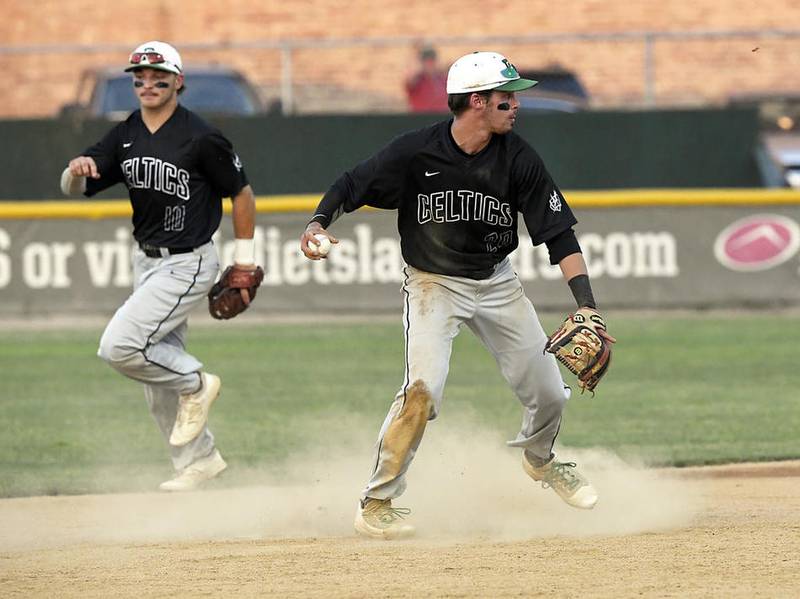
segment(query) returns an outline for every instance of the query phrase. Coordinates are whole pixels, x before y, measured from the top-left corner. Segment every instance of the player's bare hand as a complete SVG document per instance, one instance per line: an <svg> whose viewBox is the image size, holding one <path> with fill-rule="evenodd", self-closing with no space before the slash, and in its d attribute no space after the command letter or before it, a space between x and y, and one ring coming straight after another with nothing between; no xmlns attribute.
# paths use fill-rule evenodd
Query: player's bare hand
<svg viewBox="0 0 800 599"><path fill-rule="evenodd" d="M312 260L319 260L327 257L327 249L324 249L321 238L327 238L331 244L335 244L339 243L338 239L326 231L318 222L314 221L307 226L300 240L300 249L306 257Z"/></svg>
<svg viewBox="0 0 800 599"><path fill-rule="evenodd" d="M605 321L600 312L593 308L584 307L578 310L584 312L584 317L586 312L595 316L590 317L592 322L594 322L596 326L592 326L596 333L610 343L616 343L616 339L608 333Z"/></svg>
<svg viewBox="0 0 800 599"><path fill-rule="evenodd" d="M593 328L597 334L610 343L616 343L616 339L608 333L605 321L600 312L593 308L583 307L577 312L584 312L585 317L587 312L593 316L589 317L594 324Z"/></svg>
<svg viewBox="0 0 800 599"><path fill-rule="evenodd" d="M245 288L241 288L239 289L242 300L245 305L250 305L251 299L249 289ZM256 265L252 264L248 265L234 264L234 269L241 270L252 271L256 269Z"/></svg>
<svg viewBox="0 0 800 599"><path fill-rule="evenodd" d="M74 176L79 177L90 177L96 179L100 178L96 163L92 157L86 156L79 156L69 162L70 173Z"/></svg>
<svg viewBox="0 0 800 599"><path fill-rule="evenodd" d="M612 337L605 329L598 329L598 334L611 343L615 343L617 342L616 338Z"/></svg>

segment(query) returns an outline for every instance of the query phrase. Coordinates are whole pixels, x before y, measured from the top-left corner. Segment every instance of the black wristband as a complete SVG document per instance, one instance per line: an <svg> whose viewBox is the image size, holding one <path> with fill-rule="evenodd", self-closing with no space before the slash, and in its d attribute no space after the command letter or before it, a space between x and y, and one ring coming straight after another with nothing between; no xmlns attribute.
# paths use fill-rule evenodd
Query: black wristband
<svg viewBox="0 0 800 599"><path fill-rule="evenodd" d="M574 276L567 282L574 296L579 308L586 307L596 309L596 304L593 295L588 275L584 274Z"/></svg>

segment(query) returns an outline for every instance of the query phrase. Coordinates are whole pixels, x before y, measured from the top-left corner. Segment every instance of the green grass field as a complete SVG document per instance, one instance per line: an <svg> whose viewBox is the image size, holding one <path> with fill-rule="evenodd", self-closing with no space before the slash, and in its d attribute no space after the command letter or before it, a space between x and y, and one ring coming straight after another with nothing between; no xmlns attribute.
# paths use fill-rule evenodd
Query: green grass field
<svg viewBox="0 0 800 599"><path fill-rule="evenodd" d="M656 465L681 465L800 457L798 393L800 373L796 360L793 316L749 313L726 316L653 316L618 313L610 315L611 331L619 339L611 369L594 399L575 394L569 404L558 442L569 447L599 447L614 451L624 458ZM364 438L373 439L403 374L402 332L398 316L396 324L258 324L251 327L217 325L193 326L188 347L223 379L223 395L212 413L211 424L229 462L243 469L277 468L295 453L318 447L362 447ZM5 331L0 339L0 361L4 390L0 405L0 496L149 490L171 473L162 439L148 413L139 385L115 373L95 356L99 329L86 331ZM515 437L522 409L497 372L494 360L467 330L456 340L441 421L467 414L484 427L498 433L498 442ZM543 318L546 329L555 328L557 315Z"/></svg>

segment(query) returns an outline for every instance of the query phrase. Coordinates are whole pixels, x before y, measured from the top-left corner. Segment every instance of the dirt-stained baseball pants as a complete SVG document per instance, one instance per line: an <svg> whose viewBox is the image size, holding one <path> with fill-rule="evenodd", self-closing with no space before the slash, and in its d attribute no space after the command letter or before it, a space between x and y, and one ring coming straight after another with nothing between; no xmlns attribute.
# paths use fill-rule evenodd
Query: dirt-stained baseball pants
<svg viewBox="0 0 800 599"><path fill-rule="evenodd" d="M464 323L476 334L495 358L505 379L524 407L521 431L508 445L525 448L543 459L549 458L560 425L562 413L571 392L562 379L555 357L543 351L547 337L538 319L537 315L508 259L498 264L493 275L483 280L433 274L408 266L403 287L406 366L404 383L397 395L382 426L377 444L375 468L362 496L383 499L399 497L406 488L405 475L420 442L423 428L408 435L396 433L405 414L412 410L405 402L416 395L415 388L425 388L430 396L428 420L436 418L440 408L448 372L453 340ZM406 445L400 449L392 444Z"/></svg>

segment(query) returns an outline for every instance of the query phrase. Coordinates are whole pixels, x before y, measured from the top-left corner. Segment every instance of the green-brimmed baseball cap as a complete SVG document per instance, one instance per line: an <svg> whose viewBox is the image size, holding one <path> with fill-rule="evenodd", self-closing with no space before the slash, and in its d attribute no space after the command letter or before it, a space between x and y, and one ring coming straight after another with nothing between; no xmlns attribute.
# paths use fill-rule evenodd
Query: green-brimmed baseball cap
<svg viewBox="0 0 800 599"><path fill-rule="evenodd" d="M521 91L535 86L538 82L533 80L521 78L515 67L503 55L493 52L474 52L457 59L449 69L447 81L447 94L457 94L488 90L494 90L512 92Z"/></svg>

